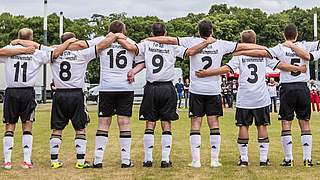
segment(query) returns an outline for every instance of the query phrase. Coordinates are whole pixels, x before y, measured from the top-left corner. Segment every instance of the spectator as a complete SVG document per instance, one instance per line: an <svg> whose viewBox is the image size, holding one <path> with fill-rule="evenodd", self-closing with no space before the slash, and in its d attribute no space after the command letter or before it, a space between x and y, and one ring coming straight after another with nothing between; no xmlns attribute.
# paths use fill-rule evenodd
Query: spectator
<svg viewBox="0 0 320 180"><path fill-rule="evenodd" d="M270 82L268 84L268 88L271 100L270 108L270 112L272 112L272 103L274 107L274 112L277 113L277 107L276 103L277 99L277 89L278 83L273 79L275 78L270 78Z"/></svg>
<svg viewBox="0 0 320 180"><path fill-rule="evenodd" d="M227 90L228 88L227 83L225 79L223 79L221 86L222 93L221 91L223 103L224 107L226 107L226 102L229 106L229 100L227 100L228 92L227 94L228 90Z"/></svg>
<svg viewBox="0 0 320 180"><path fill-rule="evenodd" d="M237 80L234 79L232 82L232 90L233 100L236 101L237 92L238 90L238 84Z"/></svg>
<svg viewBox="0 0 320 180"><path fill-rule="evenodd" d="M189 88L190 84L189 79L186 79L184 85L184 90L185 104L185 108L189 107L188 106L189 92Z"/></svg>
<svg viewBox="0 0 320 180"><path fill-rule="evenodd" d="M233 95L232 86L232 82L229 82L227 86L227 99L226 97L228 105L229 108L233 108Z"/></svg>
<svg viewBox="0 0 320 180"><path fill-rule="evenodd" d="M182 82L181 83L181 78L179 78L178 81L179 82L175 84L175 87L177 92L178 104L178 108L182 107L181 106L181 101L183 94L182 95L184 88L184 86Z"/></svg>
<svg viewBox="0 0 320 180"><path fill-rule="evenodd" d="M318 113L319 111L319 99L318 90L318 86L316 85L314 80L311 80L309 85L310 93L310 98L312 105L312 110L315 111L314 103L316 103L317 111Z"/></svg>

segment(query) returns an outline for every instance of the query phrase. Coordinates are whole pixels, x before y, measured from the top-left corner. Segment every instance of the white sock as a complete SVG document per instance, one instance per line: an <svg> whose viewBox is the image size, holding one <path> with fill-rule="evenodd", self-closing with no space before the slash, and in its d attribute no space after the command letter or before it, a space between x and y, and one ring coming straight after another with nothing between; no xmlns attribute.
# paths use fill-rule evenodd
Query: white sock
<svg viewBox="0 0 320 180"><path fill-rule="evenodd" d="M310 160L311 162L312 158L312 137L311 132L306 132L308 133L303 132L305 133L302 133L301 137L301 141L303 150L303 160Z"/></svg>
<svg viewBox="0 0 320 180"><path fill-rule="evenodd" d="M286 161L293 160L292 145L292 139L291 132L290 130L288 131L282 131L282 133L281 140L284 153L285 157L285 159Z"/></svg>
<svg viewBox="0 0 320 180"><path fill-rule="evenodd" d="M59 162L58 155L59 157L59 152L62 141L61 139L61 135L56 135L52 134L50 140L50 148L51 162Z"/></svg>
<svg viewBox="0 0 320 180"><path fill-rule="evenodd" d="M267 138L260 138L258 139L260 150L260 162L267 162L268 158L269 142L268 136Z"/></svg>
<svg viewBox="0 0 320 180"><path fill-rule="evenodd" d="M151 161L152 163L153 159L152 154L153 153L154 143L154 130L150 129L146 129L145 131L144 138L144 162Z"/></svg>
<svg viewBox="0 0 320 180"><path fill-rule="evenodd" d="M95 165L103 162L104 153L106 146L108 142L108 131L97 130L96 136L95 139L95 147L94 162L93 162Z"/></svg>
<svg viewBox="0 0 320 180"><path fill-rule="evenodd" d="M196 131L191 131L190 136L190 143L191 149L192 161L200 161L200 152L201 142L201 138L200 131L194 132Z"/></svg>
<svg viewBox="0 0 320 180"><path fill-rule="evenodd" d="M131 156L130 158L131 150L131 140L132 142L131 135L131 131L120 131L120 141L121 153L121 157L122 163L129 165L130 164Z"/></svg>
<svg viewBox="0 0 320 180"><path fill-rule="evenodd" d="M162 134L162 140L161 138L162 146L162 161L164 161L169 162L170 160L170 155L172 144L172 135L170 131L164 131Z"/></svg>
<svg viewBox="0 0 320 180"><path fill-rule="evenodd" d="M3 143L4 157L4 161L5 163L10 162L11 162L12 152L13 147L14 143L13 132L11 131L7 131L5 134L4 138L3 139Z"/></svg>
<svg viewBox="0 0 320 180"><path fill-rule="evenodd" d="M248 162L248 143L249 139L244 139L238 138L238 147L240 155L240 157L241 161L246 162Z"/></svg>
<svg viewBox="0 0 320 180"><path fill-rule="evenodd" d="M29 163L27 164L31 164L32 147L33 141L33 137L31 132L27 131L23 132L22 140L22 144L24 156L24 162Z"/></svg>
<svg viewBox="0 0 320 180"><path fill-rule="evenodd" d="M217 161L218 163L219 159L220 147L221 142L221 138L219 128L213 128L215 129L210 129L210 136L211 152L211 161Z"/></svg>
<svg viewBox="0 0 320 180"><path fill-rule="evenodd" d="M77 156L77 162L83 164L85 163L86 145L87 143L86 136L84 134L77 134L75 140L75 144Z"/></svg>

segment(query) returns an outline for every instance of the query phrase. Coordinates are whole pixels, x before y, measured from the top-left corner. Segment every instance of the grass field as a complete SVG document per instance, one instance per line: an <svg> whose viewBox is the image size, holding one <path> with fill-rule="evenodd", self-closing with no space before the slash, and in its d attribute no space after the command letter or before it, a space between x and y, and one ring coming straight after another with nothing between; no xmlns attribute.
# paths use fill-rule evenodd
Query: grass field
<svg viewBox="0 0 320 180"><path fill-rule="evenodd" d="M161 145L161 131L158 125L155 133L154 164L153 168L142 168L143 152L143 143L144 123L137 120L138 107L134 107L134 115L132 119L132 131L133 135L132 154L132 159L135 163L135 167L130 169L120 169L120 155L118 139L119 135L115 121L113 123L109 135L110 140L105 153L104 165L104 169L91 169L79 170L74 168L75 158L74 135L71 124L64 130L62 147L60 153L60 159L64 164L63 168L54 170L50 168L49 142L50 132L49 127L50 123L50 105L38 105L36 116L37 117L33 132L34 138L33 153L34 169L30 170L24 170L19 167L22 160L21 135L21 124L18 125L15 135L15 144L13 152L13 169L8 171L0 168L0 179L97 179L214 179L305 179L320 179L320 167L304 168L302 160L302 149L300 141L300 133L297 122L295 120L293 131L294 149L295 167L291 168L285 168L278 166L283 158L283 155L280 143L280 123L278 122L276 114L272 114L272 124L269 130L270 145L269 156L272 166L264 168L259 168L259 149L257 143L257 137L255 128L250 129L249 155L250 165L246 168L237 167L236 164L239 156L236 142L237 134L237 130L234 124L234 110L229 109L225 109L225 115L221 118L220 125L222 137L221 156L221 160L223 167L216 169L210 168L210 156L209 131L205 122L203 123L202 134L202 147L201 151L202 167L198 169L192 169L186 165L191 161L189 142L189 137L190 121L187 117L187 113L185 109L180 109L180 120L173 123L173 146L171 158L173 162L173 168L169 169L160 169ZM89 108L91 122L88 127L88 138L87 159L91 161L93 156L95 132L97 125L96 105L90 105ZM314 113L312 117L313 143L313 160L320 159L319 149L320 141L320 135L319 131L320 123L320 114ZM0 158L3 159L1 142L0 146L1 152ZM4 133L2 128L0 134Z"/></svg>

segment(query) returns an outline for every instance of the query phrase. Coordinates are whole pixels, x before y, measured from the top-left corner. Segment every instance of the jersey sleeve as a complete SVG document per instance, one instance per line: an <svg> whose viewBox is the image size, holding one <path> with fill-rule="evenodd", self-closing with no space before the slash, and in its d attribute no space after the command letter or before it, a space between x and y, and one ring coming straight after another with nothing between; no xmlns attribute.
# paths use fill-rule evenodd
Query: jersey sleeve
<svg viewBox="0 0 320 180"><path fill-rule="evenodd" d="M92 47L96 45L104 39L104 37L102 36L98 37L97 37L91 40L87 40L86 42L88 46L88 47Z"/></svg>
<svg viewBox="0 0 320 180"><path fill-rule="evenodd" d="M0 63L5 63L8 59L8 57L4 56L0 56Z"/></svg>
<svg viewBox="0 0 320 180"><path fill-rule="evenodd" d="M139 56L135 56L134 61L136 65L138 64L145 63L144 56L140 55Z"/></svg>
<svg viewBox="0 0 320 180"><path fill-rule="evenodd" d="M319 50L319 41L315 41L311 42L304 41L303 44L305 48L308 52L316 51Z"/></svg>
<svg viewBox="0 0 320 180"><path fill-rule="evenodd" d="M266 65L274 70L278 67L277 66L280 62L280 61L274 58L266 58Z"/></svg>
<svg viewBox="0 0 320 180"><path fill-rule="evenodd" d="M228 54L232 53L236 50L237 46L238 43L236 42L221 40L218 41L219 43L220 48L218 49L222 49L224 54Z"/></svg>
<svg viewBox="0 0 320 180"><path fill-rule="evenodd" d="M316 61L320 59L320 51L314 51L310 53L311 59L312 60ZM0 58L1 58L1 57L0 56Z"/></svg>
<svg viewBox="0 0 320 180"><path fill-rule="evenodd" d="M88 62L93 59L98 57L97 56L96 46L94 46L89 48L88 48L78 51L79 53L79 60L82 60Z"/></svg>
<svg viewBox="0 0 320 180"><path fill-rule="evenodd" d="M194 45L192 43L194 38L192 37L181 37L183 38L177 37L178 45L182 46L186 48L190 48Z"/></svg>
<svg viewBox="0 0 320 180"><path fill-rule="evenodd" d="M240 56L233 56L232 59L225 65L228 66L231 70L233 74L239 67L240 65Z"/></svg>
<svg viewBox="0 0 320 180"><path fill-rule="evenodd" d="M285 53L281 50L280 45L277 45L277 46L267 49L267 52L270 53L273 58L277 58L278 59L283 56L283 53Z"/></svg>
<svg viewBox="0 0 320 180"><path fill-rule="evenodd" d="M44 51L52 51L56 48L49 47L41 44L39 46L39 50Z"/></svg>
<svg viewBox="0 0 320 180"><path fill-rule="evenodd" d="M179 58L184 59L185 57L186 52L188 48L187 48L180 46L174 46L173 50L174 52L174 56Z"/></svg>
<svg viewBox="0 0 320 180"><path fill-rule="evenodd" d="M138 51L137 56L143 56L145 53L146 47L148 42L147 41L143 41L137 44L135 44L137 47Z"/></svg>
<svg viewBox="0 0 320 180"><path fill-rule="evenodd" d="M53 51L47 51L41 50L37 50L34 54L35 61L40 64L46 64L53 61Z"/></svg>

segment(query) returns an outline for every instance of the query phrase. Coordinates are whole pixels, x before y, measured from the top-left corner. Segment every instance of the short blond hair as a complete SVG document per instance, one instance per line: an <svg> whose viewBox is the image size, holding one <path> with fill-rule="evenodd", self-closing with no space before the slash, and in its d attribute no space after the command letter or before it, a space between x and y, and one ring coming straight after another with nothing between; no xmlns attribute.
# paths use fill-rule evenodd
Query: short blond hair
<svg viewBox="0 0 320 180"><path fill-rule="evenodd" d="M240 33L241 38L241 42L244 43L254 43L255 45L256 41L256 33L252 30L245 30Z"/></svg>
<svg viewBox="0 0 320 180"><path fill-rule="evenodd" d="M18 35L18 39L27 40L33 40L33 30L29 28L23 28L19 30Z"/></svg>

